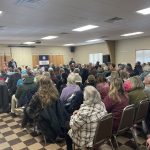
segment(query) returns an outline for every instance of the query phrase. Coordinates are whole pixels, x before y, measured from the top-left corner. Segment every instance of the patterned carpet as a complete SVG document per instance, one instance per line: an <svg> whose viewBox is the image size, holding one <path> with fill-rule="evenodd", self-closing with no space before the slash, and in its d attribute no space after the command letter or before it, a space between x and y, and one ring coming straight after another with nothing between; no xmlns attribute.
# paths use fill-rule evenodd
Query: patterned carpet
<svg viewBox="0 0 150 150"><path fill-rule="evenodd" d="M4 114L0 114L0 150L66 150L65 142L58 143L52 144L47 144L45 145L42 137L40 136L33 137L29 131L22 130L20 127L21 118L17 117L16 118L12 118L9 114L3 113ZM135 150L135 144L130 133L128 133L123 136L120 136L117 138L119 143L120 147L121 150ZM145 150L146 149L145 145L145 140L146 140L142 134L141 135L137 132L138 133L138 137L137 137L141 150ZM106 144L105 144L99 149L104 150L110 150L111 148Z"/></svg>

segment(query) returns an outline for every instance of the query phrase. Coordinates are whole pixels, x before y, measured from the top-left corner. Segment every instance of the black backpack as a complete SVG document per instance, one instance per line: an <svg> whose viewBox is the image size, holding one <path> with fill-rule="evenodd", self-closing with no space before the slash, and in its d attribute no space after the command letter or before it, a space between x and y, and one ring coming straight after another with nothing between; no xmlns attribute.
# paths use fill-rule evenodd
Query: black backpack
<svg viewBox="0 0 150 150"><path fill-rule="evenodd" d="M81 91L77 91L75 92L67 99L65 104L65 108L69 114L72 114L74 111L79 109L81 104L83 103L83 92Z"/></svg>

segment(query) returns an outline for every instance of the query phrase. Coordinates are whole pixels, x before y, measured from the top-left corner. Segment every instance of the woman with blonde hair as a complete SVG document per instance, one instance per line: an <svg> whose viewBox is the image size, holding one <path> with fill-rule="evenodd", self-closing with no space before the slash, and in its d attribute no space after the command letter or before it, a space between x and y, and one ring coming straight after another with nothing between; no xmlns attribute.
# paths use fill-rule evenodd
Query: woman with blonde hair
<svg viewBox="0 0 150 150"><path fill-rule="evenodd" d="M47 106L52 103L58 100L59 96L57 89L55 87L49 77L45 76L41 76L39 80L39 86L38 90L32 97L32 98L26 108L25 108L23 121L22 123L22 127L25 127L27 125L28 121L33 120L38 117L40 112Z"/></svg>
<svg viewBox="0 0 150 150"><path fill-rule="evenodd" d="M29 104L26 108L24 112L24 119L26 116L27 121L30 120L35 121L33 122L37 124L37 129L39 129L41 133L45 136L46 140L47 141L51 142L55 142L56 138L59 137L63 137L64 135L65 125L65 121L67 118L68 117L66 113L59 100L59 96L58 92L56 88L49 77L45 76L42 76L40 79L39 84L39 88L38 90L32 98ZM27 123L23 125L25 125L28 123L26 122Z"/></svg>
<svg viewBox="0 0 150 150"><path fill-rule="evenodd" d="M110 89L109 94L105 97L103 102L104 102L105 105L108 112L108 113L112 113L113 115L113 131L117 131L120 121L123 109L128 105L129 99L127 95L124 90L123 85L122 79L118 78L114 78L113 80L112 78L110 85Z"/></svg>

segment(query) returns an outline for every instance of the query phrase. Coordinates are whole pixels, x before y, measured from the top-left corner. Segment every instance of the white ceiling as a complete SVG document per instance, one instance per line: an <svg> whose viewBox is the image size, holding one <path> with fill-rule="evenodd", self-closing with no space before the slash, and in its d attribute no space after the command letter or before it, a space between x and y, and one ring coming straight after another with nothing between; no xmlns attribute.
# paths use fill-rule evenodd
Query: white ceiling
<svg viewBox="0 0 150 150"><path fill-rule="evenodd" d="M60 46L64 44L71 43L82 43L88 40L100 38L104 36L106 37L104 39L112 40L116 40L121 39L120 35L126 33L140 31L144 32L143 36L150 35L150 15L146 16L143 16L135 13L137 10L145 8L150 7L150 0L32 0L37 2L27 2L31 0L1 0L0 1L0 10L4 11L3 15L0 18L0 26L5 26L0 32L0 44L20 44L24 42L31 41L40 40L43 36L54 35L59 36L59 38L47 41L42 41L41 45ZM101 27L95 29L83 32L73 32L72 29L89 24L97 25ZM124 19L120 21L115 23L108 23L104 21L114 17L120 17ZM69 34L60 34L65 32Z"/></svg>

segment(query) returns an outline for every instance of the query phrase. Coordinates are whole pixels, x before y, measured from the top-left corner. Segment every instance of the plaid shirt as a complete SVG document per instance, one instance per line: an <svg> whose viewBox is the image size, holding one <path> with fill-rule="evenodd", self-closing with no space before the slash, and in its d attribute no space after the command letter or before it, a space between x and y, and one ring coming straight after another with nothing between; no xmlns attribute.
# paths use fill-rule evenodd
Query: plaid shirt
<svg viewBox="0 0 150 150"><path fill-rule="evenodd" d="M71 129L69 130L69 134L75 144L82 148L83 147L92 147L93 145L93 141L95 133L97 126L98 120L107 113L105 106L103 102L99 102L101 103L98 103L90 105L82 104L77 114L71 116L70 125Z"/></svg>

